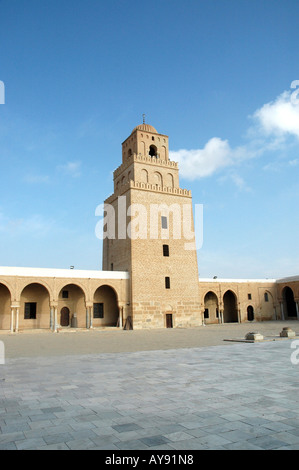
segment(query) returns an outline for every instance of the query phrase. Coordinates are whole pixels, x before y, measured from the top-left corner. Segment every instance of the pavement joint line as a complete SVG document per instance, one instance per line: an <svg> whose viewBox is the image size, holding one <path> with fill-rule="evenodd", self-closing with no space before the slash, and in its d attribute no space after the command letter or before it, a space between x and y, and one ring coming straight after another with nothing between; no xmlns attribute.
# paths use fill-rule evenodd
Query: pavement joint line
<svg viewBox="0 0 299 470"><path fill-rule="evenodd" d="M128 337L135 349L125 351L123 342L118 351L104 350L107 342L94 351L78 349L76 340L70 355L68 347L59 349L59 355L50 355L54 340L48 335L23 335L19 345L14 337L9 339L14 342L14 352L0 371L6 381L0 381L0 401L2 408L0 418L0 449L70 448L136 449L173 449L284 449L288 450L299 445L299 398L296 393L299 383L299 367L291 363L291 342L296 338L282 338L278 341L255 341L255 345L236 341L226 346L222 338L236 336L235 340L253 328L251 324L223 328L220 335L216 328L205 328L205 342L201 332L195 331L137 333ZM280 323L261 325L261 333L268 339L282 329ZM35 356L17 357L22 354L25 340L31 343ZM86 338L88 343L90 335L77 333L63 338ZM109 333L109 339L126 338L121 332ZM145 338L152 349L140 349L140 340ZM185 347L190 337L192 347ZM38 350L42 338L44 349ZM98 331L94 337L103 338Z"/></svg>

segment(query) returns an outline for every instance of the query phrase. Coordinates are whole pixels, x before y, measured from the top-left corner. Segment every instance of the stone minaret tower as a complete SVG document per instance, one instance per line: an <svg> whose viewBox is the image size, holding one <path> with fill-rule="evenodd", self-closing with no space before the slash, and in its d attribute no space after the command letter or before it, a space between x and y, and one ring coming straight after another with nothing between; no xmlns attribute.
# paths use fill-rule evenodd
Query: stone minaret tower
<svg viewBox="0 0 299 470"><path fill-rule="evenodd" d="M131 302L125 315L131 315L134 329L147 327L152 328L190 326L197 326L201 324L197 254L195 249L186 249L192 242L190 233L194 230L193 224L191 191L180 189L178 164L169 160L168 136L158 133L154 127L144 123L133 129L132 134L122 143L122 165L114 171L114 194L104 202L111 208L107 212L115 221L115 234L103 240L103 270L126 270L130 272L131 286Z"/></svg>

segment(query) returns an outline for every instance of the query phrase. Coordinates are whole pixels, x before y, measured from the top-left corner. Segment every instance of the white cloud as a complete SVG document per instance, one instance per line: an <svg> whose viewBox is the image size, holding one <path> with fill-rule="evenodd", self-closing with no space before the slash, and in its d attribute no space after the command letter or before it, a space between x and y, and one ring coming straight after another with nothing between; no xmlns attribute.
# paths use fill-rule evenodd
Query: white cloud
<svg viewBox="0 0 299 470"><path fill-rule="evenodd" d="M63 173L73 178L77 178L81 176L81 162L77 161L75 162L68 162L67 164L58 166L57 169Z"/></svg>
<svg viewBox="0 0 299 470"><path fill-rule="evenodd" d="M299 102L293 98L293 93L285 91L273 102L267 103L254 113L253 117L256 119L262 131L267 135L272 135L283 136L292 135L299 138Z"/></svg>
<svg viewBox="0 0 299 470"><path fill-rule="evenodd" d="M217 137L214 137L208 141L203 149L186 150L186 149L175 152L174 151L170 152L170 158L178 162L180 166L180 170L183 177L190 180L193 180L213 175L218 170L236 165L240 161L249 157L251 153L249 150L244 147L239 147L235 149L231 148L227 140L223 140Z"/></svg>
<svg viewBox="0 0 299 470"><path fill-rule="evenodd" d="M252 115L253 125L248 128L247 135L247 142L242 146L232 148L228 141L215 136L209 140L203 148L189 150L185 149L170 152L170 158L179 163L182 177L189 180L193 180L211 176L218 172L225 170L233 170L246 160L262 156L265 152L281 150L286 146L286 141L287 137L292 136L299 138L299 99L295 98L298 93L296 89L295 92L284 91L275 101L265 104ZM238 175L232 172L230 176L239 189L246 189L246 182ZM293 166L297 165L297 160L293 160L288 163Z"/></svg>
<svg viewBox="0 0 299 470"><path fill-rule="evenodd" d="M227 174L223 176L218 179L221 183L229 181L232 181L239 190L242 191L251 192L252 190L241 176L233 170L227 172Z"/></svg>

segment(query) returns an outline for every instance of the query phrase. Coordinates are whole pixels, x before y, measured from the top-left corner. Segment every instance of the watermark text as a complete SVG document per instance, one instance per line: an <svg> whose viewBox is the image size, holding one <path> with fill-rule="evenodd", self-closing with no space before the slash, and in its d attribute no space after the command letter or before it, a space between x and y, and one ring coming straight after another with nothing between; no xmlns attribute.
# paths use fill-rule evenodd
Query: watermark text
<svg viewBox="0 0 299 470"><path fill-rule="evenodd" d="M293 340L291 344L291 349L295 349L294 350L291 355L291 363L294 365L298 365L299 363L299 340Z"/></svg>
<svg viewBox="0 0 299 470"><path fill-rule="evenodd" d="M203 244L203 204L195 204L195 216L193 221L193 208L191 204L164 204L166 203L145 205L136 203L127 207L125 196L119 196L116 205L106 204L101 204L96 208L95 215L102 218L96 225L95 233L98 239L121 240L127 239L138 240L184 240L184 250L199 250Z"/></svg>
<svg viewBox="0 0 299 470"><path fill-rule="evenodd" d="M0 105L3 104L5 104L5 87L4 82L0 80Z"/></svg>

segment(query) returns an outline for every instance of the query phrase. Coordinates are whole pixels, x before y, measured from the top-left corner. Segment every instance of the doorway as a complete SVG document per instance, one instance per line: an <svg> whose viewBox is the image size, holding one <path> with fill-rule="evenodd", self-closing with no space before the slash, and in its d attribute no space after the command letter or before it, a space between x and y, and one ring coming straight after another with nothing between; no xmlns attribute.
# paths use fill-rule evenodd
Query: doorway
<svg viewBox="0 0 299 470"><path fill-rule="evenodd" d="M67 327L69 326L70 318L70 310L66 307L65 307L61 309L60 323L61 327Z"/></svg>
<svg viewBox="0 0 299 470"><path fill-rule="evenodd" d="M248 306L247 311L247 317L248 321L254 321L254 310L252 306L250 306L252 305Z"/></svg>
<svg viewBox="0 0 299 470"><path fill-rule="evenodd" d="M173 315L171 314L166 314L166 328L173 328Z"/></svg>
<svg viewBox="0 0 299 470"><path fill-rule="evenodd" d="M227 323L238 322L238 318L237 301L235 294L231 291L230 290L225 293L223 298L224 308L224 323Z"/></svg>
<svg viewBox="0 0 299 470"><path fill-rule="evenodd" d="M285 309L285 313L287 318L295 318L297 317L297 313L296 304L294 299L294 295L293 290L289 287L285 287L283 294Z"/></svg>

